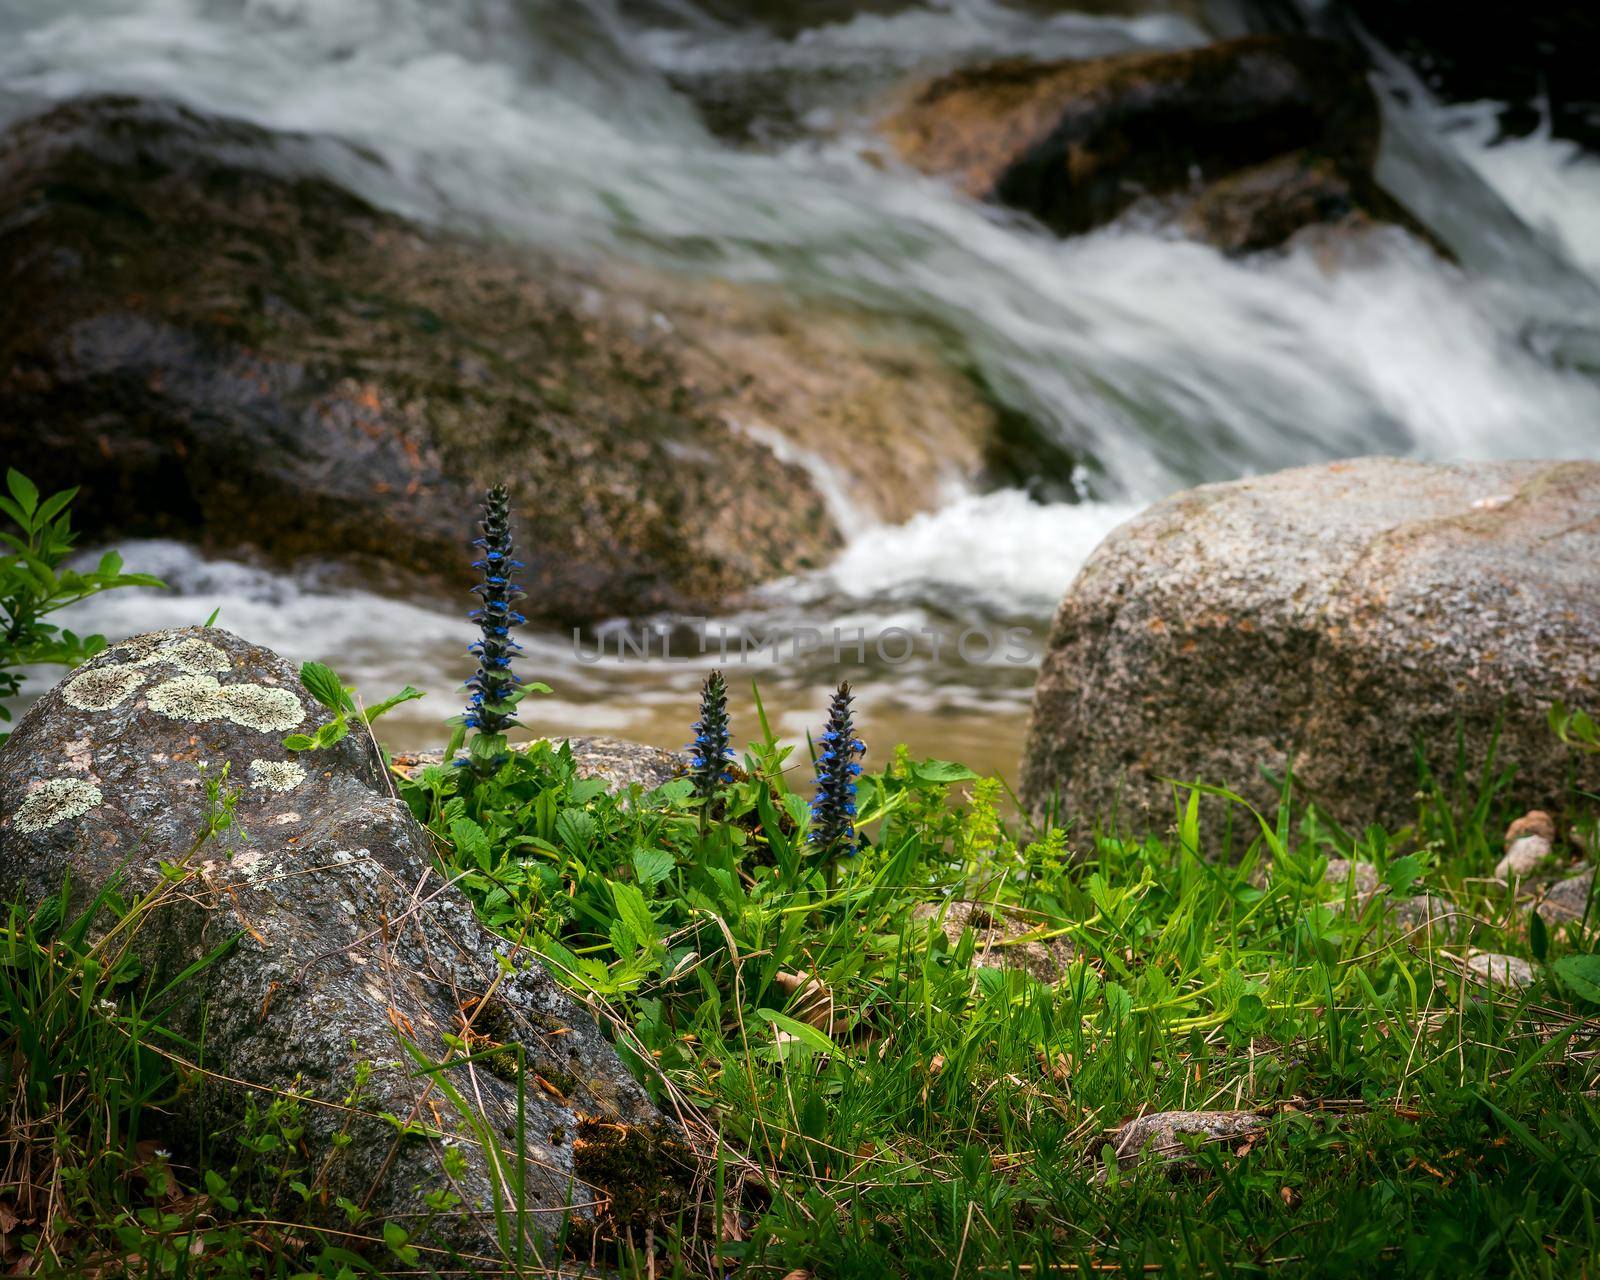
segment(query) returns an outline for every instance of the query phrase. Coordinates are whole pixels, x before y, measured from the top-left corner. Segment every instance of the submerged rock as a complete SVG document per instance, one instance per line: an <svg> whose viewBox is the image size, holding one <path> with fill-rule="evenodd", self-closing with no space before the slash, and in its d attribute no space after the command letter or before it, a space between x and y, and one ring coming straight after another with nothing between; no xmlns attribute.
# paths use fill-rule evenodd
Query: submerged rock
<svg viewBox="0 0 1600 1280"><path fill-rule="evenodd" d="M1495 769L1516 766L1514 797L1554 807L1566 793L1570 769L1588 790L1600 789L1600 758L1578 758L1550 732L1546 715L1553 700L1590 708L1600 704L1600 523L1600 463L1517 462L1440 466L1365 458L1198 488L1162 501L1110 534L1077 576L1055 618L1036 689L1022 772L1024 800L1039 809L1060 797L1064 811L1086 820L1171 810L1171 779L1227 785L1271 813L1279 791L1260 771L1293 768L1303 790L1350 830L1375 822L1397 827L1415 820L1419 747L1438 778L1451 777L1459 725L1471 769L1483 768L1499 729Z"/></svg>
<svg viewBox="0 0 1600 1280"><path fill-rule="evenodd" d="M0 285L30 305L0 311L0 447L44 488L83 486L75 511L87 535L160 534L263 549L279 557L341 553L377 557L410 572L462 578L472 509L483 488L504 482L517 510L531 615L566 621L712 608L746 586L826 561L841 545L845 510L896 521L938 504L948 487L986 476L1004 424L994 405L927 337L752 290L598 270L419 228L315 176L337 143L264 131L159 102L96 98L64 105L18 125L0 140Z"/></svg>
<svg viewBox="0 0 1600 1280"><path fill-rule="evenodd" d="M679 1132L658 1114L587 1012L526 955L479 925L470 906L435 871L429 839L386 785L380 754L362 727L333 749L292 756L281 747L284 722L312 730L327 714L300 691L294 668L276 655L219 630L190 629L143 636L113 647L40 699L0 751L0 893L35 906L70 882L78 907L116 875L123 900L162 895L133 945L154 989L232 939L236 944L181 987L167 1027L204 1048L205 1065L219 1077L302 1098L304 1160L329 1193L295 1209L339 1228L349 1224L332 1203L339 1195L367 1205L378 1220L398 1220L429 1246L498 1257L493 1207L508 1196L470 1123L417 1069L406 1044L436 1064L453 1056L443 1037L458 1036L489 1057L443 1074L510 1154L521 1139L529 1159L522 1198L534 1247L545 1246L570 1208L581 1223L600 1204L638 1198L625 1153L648 1149L651 1166L632 1170L681 1204L693 1171ZM175 1113L180 1137L203 1138L221 1153L233 1142L253 1090L215 1082L183 1096ZM235 824L205 840L216 813L207 780L232 799ZM431 1213L426 1197L454 1190L460 1208ZM116 701L74 698L74 690L127 689ZM527 1126L517 1128L519 1071Z"/></svg>
<svg viewBox="0 0 1600 1280"><path fill-rule="evenodd" d="M1372 179L1380 126L1378 106L1359 58L1335 42L1296 36L1251 36L1192 49L1138 53L1084 61L1047 63L1011 61L957 71L929 83L884 120L881 128L904 159L923 172L950 175L967 194L1022 209L1063 235L1083 232L1105 223L1145 197L1193 197L1178 219L1182 228L1233 253L1272 247L1306 225L1378 220L1414 222Z"/></svg>

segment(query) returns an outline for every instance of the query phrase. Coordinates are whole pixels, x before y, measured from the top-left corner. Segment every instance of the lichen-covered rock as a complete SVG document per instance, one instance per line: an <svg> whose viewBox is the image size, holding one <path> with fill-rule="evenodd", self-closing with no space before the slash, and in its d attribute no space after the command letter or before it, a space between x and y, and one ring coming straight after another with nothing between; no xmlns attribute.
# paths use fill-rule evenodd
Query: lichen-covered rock
<svg viewBox="0 0 1600 1280"><path fill-rule="evenodd" d="M0 309L0 451L46 489L82 486L75 512L89 535L157 534L260 549L279 558L334 553L375 556L402 572L459 578L468 573L463 534L481 490L504 482L520 514L529 613L570 622L666 610L702 613L754 583L825 562L843 543L842 506L896 521L936 505L949 485L1007 473L1006 419L932 339L769 292L589 266L422 229L310 174L333 142L272 133L158 102L95 98L58 106L0 137L0 290L30 305Z"/></svg>
<svg viewBox="0 0 1600 1280"><path fill-rule="evenodd" d="M1054 63L1012 61L954 71L922 87L883 120L881 128L903 158L924 173L950 175L969 195L1023 209L1063 235L1082 232L1109 221L1143 197L1168 197L1182 208L1198 192L1199 200L1178 218L1178 226L1235 253L1273 247L1307 224L1390 219L1414 223L1371 177L1379 136L1379 109L1359 58L1334 42L1295 36L1251 36L1196 48ZM1225 179L1230 185L1207 194L1206 185Z"/></svg>
<svg viewBox="0 0 1600 1280"><path fill-rule="evenodd" d="M1516 766L1515 797L1554 808L1565 796L1571 769L1580 787L1600 788L1600 759L1577 757L1551 734L1546 715L1553 700L1600 707L1600 464L1513 461L1442 466L1367 458L1195 489L1162 501L1111 534L1079 573L1056 614L1036 690L1022 773L1024 799L1039 808L1059 796L1066 812L1089 818L1171 811L1170 777L1229 786L1269 812L1277 804L1277 785L1260 773L1292 764L1304 791L1351 830L1374 821L1398 827L1415 819L1419 744L1439 777L1451 776L1460 725L1471 765L1482 766L1499 729L1496 768Z"/></svg>
<svg viewBox="0 0 1600 1280"><path fill-rule="evenodd" d="M429 1216L425 1196L454 1189L464 1210L433 1214L422 1239L443 1248L495 1256L494 1201L505 1193L468 1124L441 1091L419 1076L402 1040L437 1064L452 1055L444 1036L467 1038L479 1053L511 1045L503 1055L445 1071L510 1152L517 1141L516 1045L523 1052L528 1169L523 1201L537 1243L548 1238L572 1204L581 1220L612 1195L637 1198L638 1187L605 1184L626 1175L626 1151L650 1149L652 1186L675 1159L687 1186L686 1150L584 1010L527 957L479 926L470 906L436 873L428 838L389 789L374 742L360 727L332 750L292 755L281 747L285 723L313 729L327 714L300 690L294 668L274 654L219 630L190 629L141 637L105 652L39 700L0 751L0 893L35 905L70 881L78 902L121 873L125 900L172 883L162 864L188 872L136 936L147 979L158 985L233 938L235 945L184 987L168 1022L175 1034L204 1042L205 1064L220 1076L302 1096L307 1165L325 1171L328 1207L341 1194L413 1229ZM249 1091L216 1085L207 1087L203 1122L223 1146L236 1130ZM208 840L208 778L233 795L235 826ZM157 699L156 689L193 680L194 698ZM343 1107L363 1062L373 1068L351 1111ZM147 673L148 681L112 699L129 668ZM192 1136L199 1112L177 1112ZM320 1213L317 1198L299 1212Z"/></svg>

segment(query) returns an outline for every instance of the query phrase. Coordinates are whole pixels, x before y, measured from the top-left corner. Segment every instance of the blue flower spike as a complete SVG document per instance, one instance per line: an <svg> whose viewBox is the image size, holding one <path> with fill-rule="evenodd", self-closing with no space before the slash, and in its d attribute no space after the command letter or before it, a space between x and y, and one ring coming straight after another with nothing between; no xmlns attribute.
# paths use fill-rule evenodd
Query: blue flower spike
<svg viewBox="0 0 1600 1280"><path fill-rule="evenodd" d="M814 849L825 858L849 856L857 851L855 830L857 778L862 770L858 760L867 751L864 742L856 736L851 708L853 698L849 683L841 683L832 700L827 726L816 742L819 749L816 758L816 791L811 806L811 827L808 838Z"/></svg>
<svg viewBox="0 0 1600 1280"><path fill-rule="evenodd" d="M708 802L714 798L722 785L733 780L729 766L734 757L730 741L730 727L726 684L720 671L712 671L705 680L701 693L700 717L694 724L695 738L688 748L691 754L690 773L696 795Z"/></svg>
<svg viewBox="0 0 1600 1280"><path fill-rule="evenodd" d="M509 495L503 486L495 486L485 496L481 535L474 543L483 553L472 565L482 571L482 581L472 589L481 602L467 617L479 624L481 637L468 650L478 661L476 673L465 683L470 695L462 722L482 735L499 737L519 723L516 718L517 687L520 681L511 669L513 657L522 647L509 638L511 628L527 620L512 605L525 595L510 575L524 565L513 558L514 545L510 533Z"/></svg>

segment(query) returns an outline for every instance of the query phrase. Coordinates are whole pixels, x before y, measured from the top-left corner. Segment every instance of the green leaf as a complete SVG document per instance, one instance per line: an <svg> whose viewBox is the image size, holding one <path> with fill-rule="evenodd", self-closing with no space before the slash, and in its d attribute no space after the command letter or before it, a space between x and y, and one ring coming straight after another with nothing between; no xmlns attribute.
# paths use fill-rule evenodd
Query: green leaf
<svg viewBox="0 0 1600 1280"><path fill-rule="evenodd" d="M1397 897L1406 896L1413 885L1422 874L1422 861L1417 855L1406 855L1390 862L1384 880L1393 895Z"/></svg>
<svg viewBox="0 0 1600 1280"><path fill-rule="evenodd" d="M124 563L120 554L114 550L104 552L97 566L96 573L108 577L114 577L120 574Z"/></svg>
<svg viewBox="0 0 1600 1280"><path fill-rule="evenodd" d="M582 808L564 808L555 820L555 834L571 854L580 855L588 850L597 831L594 817Z"/></svg>
<svg viewBox="0 0 1600 1280"><path fill-rule="evenodd" d="M640 884L648 888L653 887L670 877L675 869L676 863L672 855L663 850L641 847L634 851L632 861L636 876Z"/></svg>
<svg viewBox="0 0 1600 1280"><path fill-rule="evenodd" d="M768 1008L759 1008L754 1011L756 1016L808 1047L818 1052L837 1056L841 1053L834 1041L820 1030L785 1014Z"/></svg>
<svg viewBox="0 0 1600 1280"><path fill-rule="evenodd" d="M316 749L316 743L313 738L305 734L298 733L287 736L283 741L283 746L289 751L302 751Z"/></svg>
<svg viewBox="0 0 1600 1280"><path fill-rule="evenodd" d="M215 623L220 613L220 606L217 606L202 625L206 628L211 628Z"/></svg>
<svg viewBox="0 0 1600 1280"><path fill-rule="evenodd" d="M1543 963L1548 953L1548 930L1542 917L1536 909L1529 909L1528 931L1530 951L1535 962Z"/></svg>
<svg viewBox="0 0 1600 1280"><path fill-rule="evenodd" d="M35 518L37 524L42 525L54 518L78 494L78 489L74 487L54 494L40 505Z"/></svg>
<svg viewBox="0 0 1600 1280"><path fill-rule="evenodd" d="M934 759L913 763L910 767L913 776L918 782L936 784L949 784L962 781L979 780L982 776L963 764Z"/></svg>
<svg viewBox="0 0 1600 1280"><path fill-rule="evenodd" d="M27 515L32 517L38 506L38 490L34 484L13 467L7 471L7 486L12 496Z"/></svg>
<svg viewBox="0 0 1600 1280"><path fill-rule="evenodd" d="M336 672L322 663L309 661L302 664L300 675L301 683L319 703L333 711L352 710L353 706Z"/></svg>
<svg viewBox="0 0 1600 1280"><path fill-rule="evenodd" d="M26 532L31 534L33 526L31 517L26 514L15 502L8 498L0 497L0 510L18 525Z"/></svg>
<svg viewBox="0 0 1600 1280"><path fill-rule="evenodd" d="M343 740L349 732L348 722L342 714L328 724L320 727L315 735L314 744L315 749L325 749L334 745Z"/></svg>
<svg viewBox="0 0 1600 1280"><path fill-rule="evenodd" d="M619 921L640 945L653 948L659 945L660 937L657 925L639 888L635 885L622 881L614 881L610 884Z"/></svg>
<svg viewBox="0 0 1600 1280"><path fill-rule="evenodd" d="M365 711L364 718L365 723L369 724L395 707L409 701L420 699L425 696L422 692L407 684L400 692L370 708Z"/></svg>
<svg viewBox="0 0 1600 1280"><path fill-rule="evenodd" d="M1556 961L1552 967L1563 985L1575 995L1591 1003L1600 1004L1600 955L1568 955Z"/></svg>
<svg viewBox="0 0 1600 1280"><path fill-rule="evenodd" d="M470 818L462 817L450 821L450 835L460 861L474 865L484 871L492 870L492 849L488 836L480 826Z"/></svg>

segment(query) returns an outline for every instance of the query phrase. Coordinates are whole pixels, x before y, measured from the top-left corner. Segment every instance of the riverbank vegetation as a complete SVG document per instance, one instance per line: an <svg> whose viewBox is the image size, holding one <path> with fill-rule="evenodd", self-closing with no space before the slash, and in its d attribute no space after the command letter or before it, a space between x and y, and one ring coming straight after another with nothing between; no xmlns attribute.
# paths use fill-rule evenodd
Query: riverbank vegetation
<svg viewBox="0 0 1600 1280"><path fill-rule="evenodd" d="M427 1249L421 1224L377 1221L353 1200L329 1206L300 1140L305 1095L262 1089L241 1130L222 1136L172 1119L205 1114L206 1091L238 1085L207 1073L203 1049L166 1032L162 1012L205 962L157 986L138 968L130 942L164 900L181 897L215 836L237 831L229 779L208 777L208 824L153 894L13 903L0 934L0 1074L7 1125L0 1147L0 1263L13 1275L193 1277L619 1273L631 1277L1131 1276L1239 1274L1581 1276L1600 1263L1600 1107L1595 1100L1600 974L1592 924L1595 797L1576 795L1530 883L1495 878L1517 785L1493 758L1420 777L1413 820L1394 829L1344 830L1283 779L1279 808L1260 813L1226 790L1174 782L1171 811L1124 814L1116 824L1020 815L1002 780L896 746L881 752L842 688L807 744L780 741L755 689L708 679L687 774L648 792L582 776L562 744L508 745L522 689L512 677L515 586L503 520L490 511L472 701L442 762L391 776L396 795L433 836L439 868L504 940L507 963L533 955L592 1009L683 1140L641 1145L590 1123L577 1141L579 1171L608 1164L605 1194L539 1252L516 1211L521 1135L475 1129L502 1181L501 1258L459 1259ZM497 1037L491 1004L480 998L434 1058L399 1024L400 1049L448 1105L470 1113L467 1062L560 1097L574 1082ZM302 679L348 734L371 720L327 667L308 663ZM1575 752L1595 749L1593 722L1561 709L1554 725ZM338 1231L302 1221L306 1205L343 1216ZM755 743L737 758L728 744L752 726ZM344 1106L360 1107L363 1081L351 1078ZM321 741L291 744L312 764Z"/></svg>
<svg viewBox="0 0 1600 1280"><path fill-rule="evenodd" d="M1586 918L1547 923L1492 878L1507 778L1424 789L1410 829L1348 833L1293 804L1256 819L1241 860L1212 861L1196 789L1136 839L1056 825L1033 831L1001 817L1001 784L901 752L859 780L860 852L829 862L808 855L802 761L769 735L740 764L704 828L689 778L645 796L609 794L550 745L514 754L484 786L463 786L470 772L436 765L402 790L487 920L590 1000L664 1108L685 1120L690 1143L634 1203L601 1205L596 1230L569 1233L565 1258L527 1264L529 1276L596 1260L633 1275L876 1276L1103 1274L1589 1275L1600 1252L1595 1213L1600 1167L1593 1059L1600 974ZM119 967L117 938L91 942L81 920L48 903L12 913L3 939L8 1126L3 1222L8 1262L39 1274L328 1275L459 1270L415 1251L401 1225L364 1222L352 1205L350 1235L329 1238L293 1225L295 1198L314 1193L314 1172L296 1166L294 1100L265 1098L244 1159L219 1168L161 1138L165 1103L204 1081L159 1034L161 997ZM1229 1113L1140 1149L1129 1119L1170 1111ZM488 1026L458 1043L459 1055L495 1053ZM1328 872L1366 863L1378 886ZM1515 960L1468 968L1478 948Z"/></svg>

